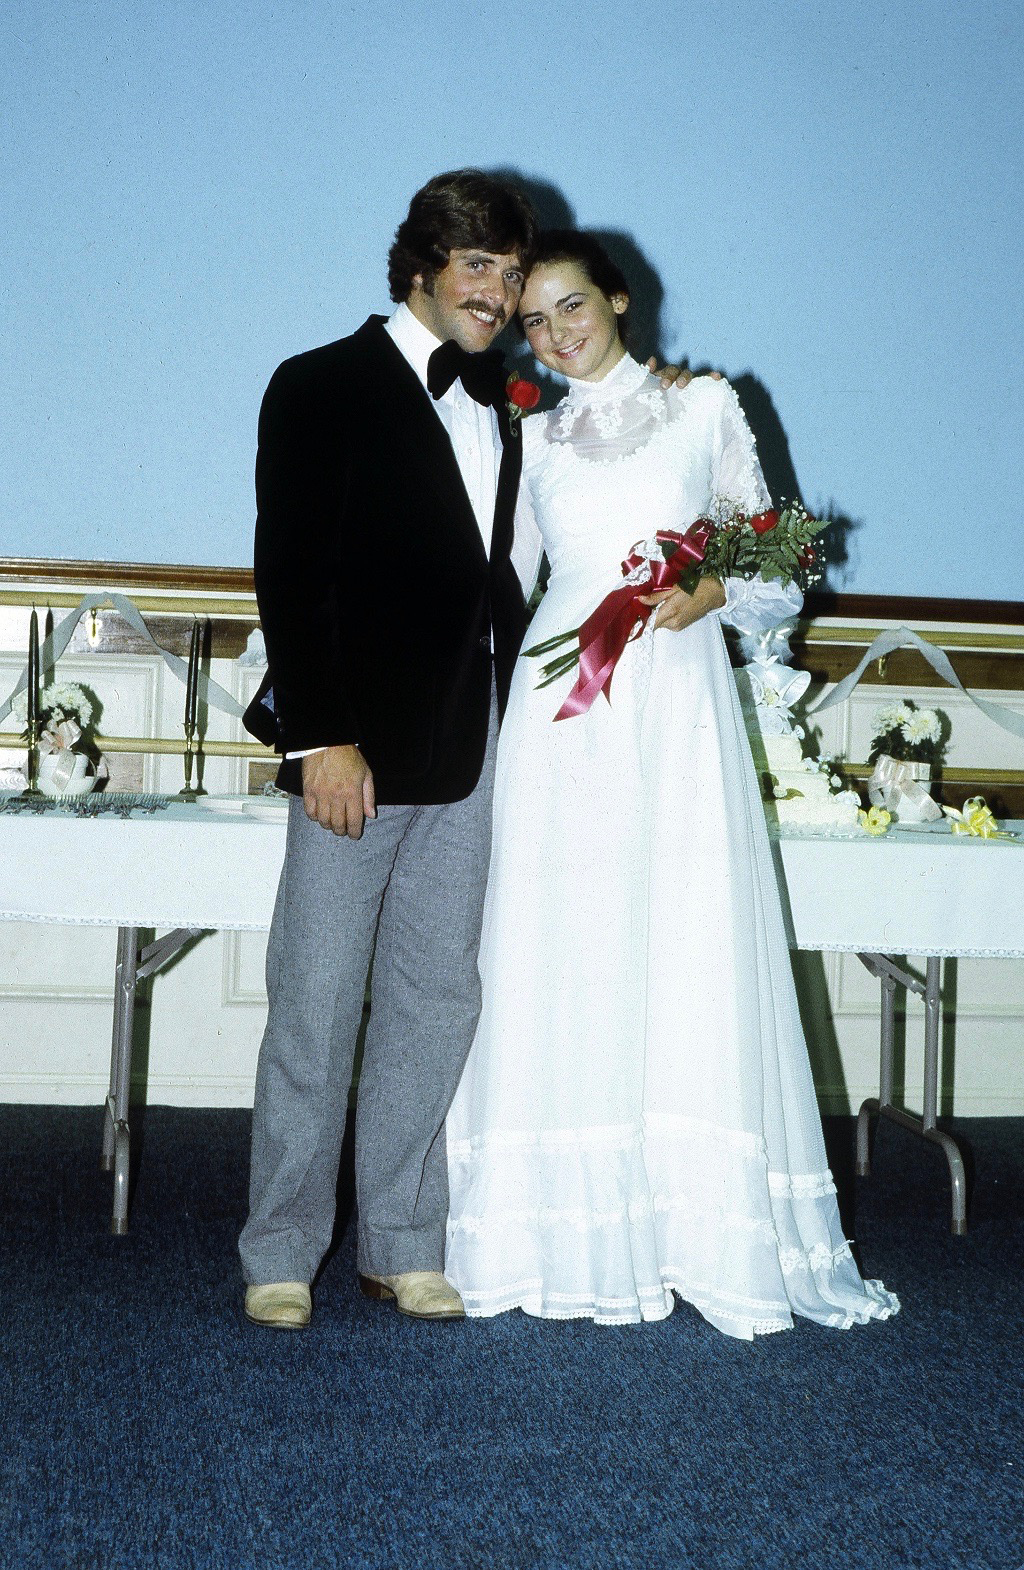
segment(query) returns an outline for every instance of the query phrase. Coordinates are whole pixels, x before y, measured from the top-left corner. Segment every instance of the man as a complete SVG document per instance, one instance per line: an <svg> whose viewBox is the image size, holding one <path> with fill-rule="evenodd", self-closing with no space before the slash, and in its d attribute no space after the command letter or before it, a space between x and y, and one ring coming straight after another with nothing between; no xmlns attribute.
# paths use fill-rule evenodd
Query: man
<svg viewBox="0 0 1024 1570"><path fill-rule="evenodd" d="M240 1239L249 1318L273 1328L301 1328L310 1320L310 1283L331 1240L341 1139L367 973L374 948L373 1006L364 1049L356 1123L358 1265L361 1290L419 1318L460 1318L463 1304L442 1275L447 1196L444 1119L470 1045L480 1002L476 958L487 864L496 727L525 625L523 594L510 558L522 446L506 409L502 360L485 352L516 309L536 231L526 199L497 179L466 169L435 178L415 195L389 255L389 284L398 307L389 321L373 317L349 338L288 360L274 373L261 410L257 472L256 589L268 654L268 675L246 717L248 728L285 754L278 782L292 792L287 850L268 949L269 1016L256 1076L249 1220Z"/></svg>
<svg viewBox="0 0 1024 1570"><path fill-rule="evenodd" d="M240 1240L249 1319L268 1327L297 1330L310 1322L310 1284L331 1240L341 1140L367 973L373 955L372 1009L364 1049L355 1122L359 1281L363 1292L427 1320L462 1317L463 1303L442 1274L448 1197L444 1120L473 1037L480 999L476 961L488 859L495 738L527 616L511 553L522 444L505 402L503 361L489 347L516 310L535 237L535 216L522 194L477 170L439 175L414 196L388 257L392 318L371 318L352 336L285 362L273 376L261 409L257 471L256 585L269 671L245 719L252 732L285 754L278 782L292 793L286 854L267 954L268 1021L259 1059L253 1120L250 1215ZM518 542L522 561L536 563L536 533L527 512Z"/></svg>

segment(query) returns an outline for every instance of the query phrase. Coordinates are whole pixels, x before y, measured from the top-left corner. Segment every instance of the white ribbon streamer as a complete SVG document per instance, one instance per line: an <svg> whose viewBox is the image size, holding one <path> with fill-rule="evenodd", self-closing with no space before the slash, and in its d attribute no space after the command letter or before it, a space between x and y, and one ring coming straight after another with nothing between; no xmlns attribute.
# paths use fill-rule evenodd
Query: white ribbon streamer
<svg viewBox="0 0 1024 1570"><path fill-rule="evenodd" d="M1024 739L1024 715L1000 705L977 697L963 686L945 653L931 645L906 626L882 632L871 644L854 670L837 684L833 691L807 711L808 715L817 714L846 699L851 695L872 660L879 659L899 648L914 647L938 675L962 693L994 723L1019 738Z"/></svg>
<svg viewBox="0 0 1024 1570"><path fill-rule="evenodd" d="M156 642L137 608L127 597L110 591L102 590L85 596L44 641L40 653L40 665L44 668L54 665L67 648L82 615L93 609L112 606L134 630L154 648L172 673L186 686L188 682L188 665L186 660L169 652ZM235 717L241 718L245 710L233 696L204 672L198 671L198 694L207 704ZM6 701L0 707L0 722L10 713L14 697L27 686L27 665Z"/></svg>

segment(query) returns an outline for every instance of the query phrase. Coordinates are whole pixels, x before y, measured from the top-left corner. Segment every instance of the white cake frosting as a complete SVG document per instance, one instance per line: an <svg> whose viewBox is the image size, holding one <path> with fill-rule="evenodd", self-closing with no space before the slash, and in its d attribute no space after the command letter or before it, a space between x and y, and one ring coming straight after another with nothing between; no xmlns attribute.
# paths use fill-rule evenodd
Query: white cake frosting
<svg viewBox="0 0 1024 1570"><path fill-rule="evenodd" d="M773 810L780 824L856 826L860 801L858 793L848 790L835 790L828 767L803 756L801 740L794 730L786 734L761 736L772 792L769 802L769 816Z"/></svg>
<svg viewBox="0 0 1024 1570"><path fill-rule="evenodd" d="M803 729L795 724L790 707L803 695L811 678L808 672L796 670L786 663L790 656L786 627L763 634L749 651L754 656L738 675L755 763L763 779L767 819L781 826L855 828L861 803L856 791L841 789L841 782L827 763L803 755Z"/></svg>

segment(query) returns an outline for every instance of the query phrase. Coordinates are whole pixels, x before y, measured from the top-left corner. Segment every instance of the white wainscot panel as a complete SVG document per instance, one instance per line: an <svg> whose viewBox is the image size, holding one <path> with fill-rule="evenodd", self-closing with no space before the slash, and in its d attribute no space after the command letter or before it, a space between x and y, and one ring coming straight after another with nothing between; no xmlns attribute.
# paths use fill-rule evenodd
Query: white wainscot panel
<svg viewBox="0 0 1024 1570"><path fill-rule="evenodd" d="M224 946L223 1000L225 1006L257 1006L265 1010L267 1002L265 983L265 971L267 935L263 933L234 932L225 935Z"/></svg>
<svg viewBox="0 0 1024 1570"><path fill-rule="evenodd" d="M54 999L73 1001L113 1000L113 971L116 942L116 929L84 926L62 926L48 923L0 922L0 997Z"/></svg>
<svg viewBox="0 0 1024 1570"><path fill-rule="evenodd" d="M253 997L248 1007L239 1007L237 1001L225 1002L225 974L231 969L228 954L234 940L234 934L208 934L191 946L168 971L154 978L146 1097L150 1103L203 1106L251 1106L257 1057L266 1017L266 1005ZM262 935L252 935L258 950Z"/></svg>
<svg viewBox="0 0 1024 1570"><path fill-rule="evenodd" d="M26 997L4 997L0 1033L0 1101L74 1105L94 1105L97 1109L97 1138L100 1125L98 1112L108 1091L112 1010L110 1000L87 1001L53 996L44 1001ZM113 977L113 954L109 971Z"/></svg>
<svg viewBox="0 0 1024 1570"><path fill-rule="evenodd" d="M159 701L161 661L137 656L96 655L82 656L64 655L58 663L57 680L81 684L99 699L98 719L94 717L95 728L110 735L146 738L157 733L156 723ZM6 696L23 667L19 660L8 656L0 657L0 693ZM155 789L153 760L147 758L143 766L143 789ZM0 733L14 740L19 732L9 716Z"/></svg>
<svg viewBox="0 0 1024 1570"><path fill-rule="evenodd" d="M203 761L203 786L211 795L246 792L248 763L244 758L205 757ZM264 673L263 668L240 667L236 660L212 660L209 669L210 676L245 707L255 693ZM165 668L162 678L160 701L160 734L170 738L181 738L184 747L184 709L185 687ZM253 738L246 732L241 720L211 706L205 716L200 716L206 740L230 742L239 741L252 742ZM157 790L174 794L182 788L184 781L182 754L167 754L153 760Z"/></svg>

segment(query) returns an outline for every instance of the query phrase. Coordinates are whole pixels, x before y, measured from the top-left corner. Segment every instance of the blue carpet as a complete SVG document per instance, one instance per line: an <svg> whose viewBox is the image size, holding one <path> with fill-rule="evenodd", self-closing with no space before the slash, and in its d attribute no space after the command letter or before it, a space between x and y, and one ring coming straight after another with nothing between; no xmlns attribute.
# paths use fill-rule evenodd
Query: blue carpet
<svg viewBox="0 0 1024 1570"><path fill-rule="evenodd" d="M807 1324L746 1346L721 1336L685 1307L660 1324L614 1329L537 1322L518 1313L457 1326L412 1323L356 1294L350 1226L317 1282L314 1325L303 1335L267 1334L244 1322L235 1246L245 1207L248 1113L148 1109L143 1120L138 1184L128 1238L109 1236L110 1180L96 1171L100 1117L94 1110L0 1107L3 1243L0 1264L3 1441L0 1465L0 1566L36 1570L332 1570L648 1570L848 1570L1018 1570L1024 1562L1020 1280L1024 1237L1024 1119L959 1122L973 1149L976 1180L969 1237L950 1238L943 1156L894 1128L881 1129L872 1179L852 1181L849 1122L835 1119L828 1130L849 1227L854 1221L864 1267L899 1293L905 1309L896 1320L836 1334Z"/></svg>

